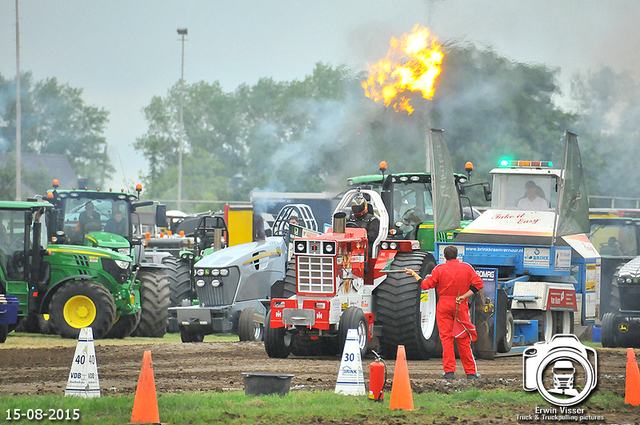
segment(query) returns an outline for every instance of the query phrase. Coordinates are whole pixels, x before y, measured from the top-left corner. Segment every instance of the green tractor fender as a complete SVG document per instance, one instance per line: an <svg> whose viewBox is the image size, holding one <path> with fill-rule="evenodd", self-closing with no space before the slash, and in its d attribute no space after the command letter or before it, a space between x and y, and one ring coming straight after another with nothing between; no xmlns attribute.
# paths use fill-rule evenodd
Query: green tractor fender
<svg viewBox="0 0 640 425"><path fill-rule="evenodd" d="M83 280L93 280L97 279L97 276L87 275L76 275L72 276L68 276L61 280L50 286L42 300L40 308L39 314L49 314L49 305L54 294L63 286L67 283L72 281Z"/></svg>

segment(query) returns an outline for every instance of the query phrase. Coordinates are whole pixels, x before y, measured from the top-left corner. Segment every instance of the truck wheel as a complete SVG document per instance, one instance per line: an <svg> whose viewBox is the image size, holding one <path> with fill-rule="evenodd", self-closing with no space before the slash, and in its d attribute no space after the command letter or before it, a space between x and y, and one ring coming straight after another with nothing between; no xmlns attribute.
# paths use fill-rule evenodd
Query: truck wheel
<svg viewBox="0 0 640 425"><path fill-rule="evenodd" d="M573 333L573 316L572 312L564 311L549 311L544 312L542 316L544 341L549 342L555 334L568 334Z"/></svg>
<svg viewBox="0 0 640 425"><path fill-rule="evenodd" d="M513 316L511 311L507 311L505 323L506 327L504 337L499 340L497 346L497 351L501 353L506 353L510 351L512 347L513 343L514 333L514 321Z"/></svg>
<svg viewBox="0 0 640 425"><path fill-rule="evenodd" d="M292 335L288 333L284 327L280 328L271 328L270 324L271 316L271 309L267 314L265 326L264 343L266 352L270 358L287 358L290 352Z"/></svg>
<svg viewBox="0 0 640 425"><path fill-rule="evenodd" d="M376 323L382 327L382 334L380 338L381 351L386 358L395 358L397 353L397 345L404 345L408 359L421 360L426 360L431 357L435 349L437 337L436 312L436 300L435 291L431 290L423 294L419 284L414 277L403 273L388 273L386 279L376 288L374 305L376 313ZM429 274L435 265L435 260L432 255L418 251L412 252L398 252L393 263L393 269L400 270L409 268L420 271L421 276Z"/></svg>
<svg viewBox="0 0 640 425"><path fill-rule="evenodd" d="M169 280L170 288L170 307L182 305L183 300L187 300L190 306L195 296L192 289L190 277L190 267L187 262L176 258L172 256L167 256L162 259L162 264L167 267L165 271ZM170 333L175 333L179 332L179 327L176 317L168 317L168 327L167 331Z"/></svg>
<svg viewBox="0 0 640 425"><path fill-rule="evenodd" d="M358 346L360 350L361 358L363 358L367 351L368 341L368 325L366 317L362 309L352 306L344 310L340 318L338 337L338 340L340 344L339 349L341 353L344 351L344 347L349 329L356 329L358 334Z"/></svg>
<svg viewBox="0 0 640 425"><path fill-rule="evenodd" d="M238 323L238 333L240 341L260 341L263 339L264 331L263 325L254 321L254 315L255 307L248 307L243 309L240 315Z"/></svg>
<svg viewBox="0 0 640 425"><path fill-rule="evenodd" d="M137 313L121 316L117 316L116 320L111 329L104 338L112 338L123 339L131 335L138 325L140 321L141 313L139 310Z"/></svg>
<svg viewBox="0 0 640 425"><path fill-rule="evenodd" d="M102 285L94 281L78 280L66 284L53 295L50 305L50 321L56 332L64 338L78 338L81 329L85 327L92 327L94 339L104 338L111 328L116 318L116 307L111 293Z"/></svg>
<svg viewBox="0 0 640 425"><path fill-rule="evenodd" d="M286 275L284 281L283 298L289 298L297 293L296 274L295 262L291 262L287 264Z"/></svg>
<svg viewBox="0 0 640 425"><path fill-rule="evenodd" d="M180 331L181 341L184 343L196 343L203 342L204 338L204 334L196 332L187 332L186 330L182 329Z"/></svg>
<svg viewBox="0 0 640 425"><path fill-rule="evenodd" d="M601 342L603 347L608 348L613 348L617 347L616 334L616 318L615 314L611 313L606 313L603 317L602 323L601 334Z"/></svg>
<svg viewBox="0 0 640 425"><path fill-rule="evenodd" d="M4 324L2 325L0 325L0 343L4 343L6 340L8 333L8 325Z"/></svg>
<svg viewBox="0 0 640 425"><path fill-rule="evenodd" d="M155 337L160 338L164 336L166 332L168 320L168 309L170 305L170 283L165 272L158 270L142 270L137 274L141 282L140 291L141 316L139 324L135 332L135 336L146 337Z"/></svg>

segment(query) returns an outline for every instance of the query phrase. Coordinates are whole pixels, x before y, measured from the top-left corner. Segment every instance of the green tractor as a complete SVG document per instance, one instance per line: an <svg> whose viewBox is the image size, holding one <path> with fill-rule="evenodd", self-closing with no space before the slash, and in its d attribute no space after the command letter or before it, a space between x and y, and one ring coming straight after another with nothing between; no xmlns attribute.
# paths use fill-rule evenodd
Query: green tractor
<svg viewBox="0 0 640 425"><path fill-rule="evenodd" d="M36 322L45 315L49 316L48 323L56 333L65 338L77 338L82 327L92 327L94 338L125 337L133 331L140 318L140 297L130 256L96 247L51 243L47 230L51 221L53 209L50 203L32 201L22 202L0 201L0 292L8 299L15 300L17 307L16 321L30 320ZM2 337L15 328L16 323L9 323L5 320L0 331Z"/></svg>
<svg viewBox="0 0 640 425"><path fill-rule="evenodd" d="M51 223L51 233L56 240L65 243L102 248L128 256L133 261L137 274L131 276L130 285L139 284L141 310L139 324L132 335L146 337L162 337L166 333L170 300L171 284L168 269L173 270L175 263L169 253L145 251L146 242L142 226L134 226L133 223L141 223L137 210L143 207L155 205L155 201L140 201L141 184L137 186L135 193L81 189L58 190L58 182L54 179L54 189L47 193L47 200L54 205ZM157 226L166 226L166 205L157 205L155 215Z"/></svg>

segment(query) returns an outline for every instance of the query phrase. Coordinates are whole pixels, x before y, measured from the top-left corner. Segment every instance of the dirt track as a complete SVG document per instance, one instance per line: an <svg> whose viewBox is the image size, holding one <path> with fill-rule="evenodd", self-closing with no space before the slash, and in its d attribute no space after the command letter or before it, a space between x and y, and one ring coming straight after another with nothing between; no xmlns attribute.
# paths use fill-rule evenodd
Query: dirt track
<svg viewBox="0 0 640 425"><path fill-rule="evenodd" d="M339 357L299 357L291 356L287 359L269 359L261 342L206 342L191 344L173 343L119 346L96 346L96 352L101 390L103 394L126 393L135 392L144 350L151 351L157 391L167 393L175 392L244 390L241 372L267 372L290 373L295 375L292 381L292 391L334 390L340 362ZM75 347L57 347L44 349L26 348L0 349L0 395L60 393L64 391ZM439 377L442 372L441 359L435 358L428 361L409 361L408 366L413 390L418 393L432 391L447 393L457 388L471 385L484 389L502 388L514 391L522 391L522 356L500 358L493 361L478 359L478 369L482 375L482 381L470 384L464 379L453 381L444 381ZM622 349L598 349L598 385L594 393L611 393L624 398L626 366L626 351ZM387 363L389 385L392 379L395 362L390 359ZM368 368L373 358L366 357L363 362L366 383L368 381ZM458 377L464 377L458 360Z"/></svg>

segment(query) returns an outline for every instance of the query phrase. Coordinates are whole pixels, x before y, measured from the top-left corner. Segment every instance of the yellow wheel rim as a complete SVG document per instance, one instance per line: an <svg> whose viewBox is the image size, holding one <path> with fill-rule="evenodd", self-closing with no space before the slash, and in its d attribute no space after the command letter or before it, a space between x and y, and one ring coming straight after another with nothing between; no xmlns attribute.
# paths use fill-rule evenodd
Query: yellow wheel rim
<svg viewBox="0 0 640 425"><path fill-rule="evenodd" d="M90 326L96 318L96 309L95 305L91 299L83 295L76 295L68 300L63 307L63 312L64 318L67 324L74 328L81 329L81 328Z"/></svg>
<svg viewBox="0 0 640 425"><path fill-rule="evenodd" d="M43 314L43 316L44 320L48 322L49 320L49 314L45 314L47 313Z"/></svg>

